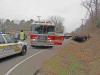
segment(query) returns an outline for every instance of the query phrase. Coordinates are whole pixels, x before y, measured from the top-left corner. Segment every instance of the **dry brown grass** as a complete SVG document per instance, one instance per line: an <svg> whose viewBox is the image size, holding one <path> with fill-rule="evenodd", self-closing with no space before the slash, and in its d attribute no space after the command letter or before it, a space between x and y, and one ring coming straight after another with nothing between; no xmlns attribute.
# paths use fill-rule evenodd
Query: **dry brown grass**
<svg viewBox="0 0 100 75"><path fill-rule="evenodd" d="M70 44L69 44L58 52L55 56L48 61L44 62L42 67L40 71L40 73L43 73L43 75L100 75L100 58L99 60L100 56L100 29L96 28L94 28L94 30L90 32L91 31L87 32L92 35L92 38L87 41L83 43L79 43L74 41L71 41ZM93 50L94 52L94 57L93 54Z"/></svg>

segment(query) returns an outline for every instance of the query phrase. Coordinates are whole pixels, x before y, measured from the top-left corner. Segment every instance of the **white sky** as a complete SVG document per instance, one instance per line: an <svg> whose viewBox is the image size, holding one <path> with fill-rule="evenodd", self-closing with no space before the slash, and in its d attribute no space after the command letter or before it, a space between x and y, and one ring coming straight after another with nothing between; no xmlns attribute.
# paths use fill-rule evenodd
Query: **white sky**
<svg viewBox="0 0 100 75"><path fill-rule="evenodd" d="M85 18L86 13L86 9L82 6L81 5L81 1L85 1L83 0L0 0L0 18L3 18L12 20L16 19L23 20L21 19L28 20L32 19L34 20L38 20L37 16L41 16L40 19L41 20L47 19L51 16L56 16L54 15L64 17L65 19L63 26L65 26L67 32L70 32L74 30L79 27L82 23L81 19Z"/></svg>

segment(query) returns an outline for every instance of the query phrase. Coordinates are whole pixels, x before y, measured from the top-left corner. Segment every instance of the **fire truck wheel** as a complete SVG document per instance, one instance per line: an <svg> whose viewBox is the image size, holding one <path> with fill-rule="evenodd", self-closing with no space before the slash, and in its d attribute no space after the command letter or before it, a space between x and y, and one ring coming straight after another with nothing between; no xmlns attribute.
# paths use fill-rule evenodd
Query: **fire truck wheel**
<svg viewBox="0 0 100 75"><path fill-rule="evenodd" d="M31 45L31 47L35 47L35 45Z"/></svg>
<svg viewBox="0 0 100 75"><path fill-rule="evenodd" d="M53 48L53 46L49 46L49 48Z"/></svg>
<svg viewBox="0 0 100 75"><path fill-rule="evenodd" d="M27 51L26 47L25 46L21 49L23 50L19 53L22 55L25 55Z"/></svg>

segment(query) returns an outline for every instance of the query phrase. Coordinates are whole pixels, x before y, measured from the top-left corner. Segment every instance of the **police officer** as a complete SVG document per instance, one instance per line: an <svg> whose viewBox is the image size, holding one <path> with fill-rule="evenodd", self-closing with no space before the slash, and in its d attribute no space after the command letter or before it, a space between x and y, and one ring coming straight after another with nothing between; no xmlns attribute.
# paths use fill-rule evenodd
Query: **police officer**
<svg viewBox="0 0 100 75"><path fill-rule="evenodd" d="M23 31L22 29L19 35L19 39L23 42L24 42L25 36L24 32Z"/></svg>

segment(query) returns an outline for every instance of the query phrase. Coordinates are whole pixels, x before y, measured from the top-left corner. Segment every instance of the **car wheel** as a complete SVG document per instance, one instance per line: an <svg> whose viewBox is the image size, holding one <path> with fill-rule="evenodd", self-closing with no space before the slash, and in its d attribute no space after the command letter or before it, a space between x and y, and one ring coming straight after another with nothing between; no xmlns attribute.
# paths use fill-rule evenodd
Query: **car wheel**
<svg viewBox="0 0 100 75"><path fill-rule="evenodd" d="M19 54L24 55L25 55L27 51L26 47L24 46L22 49L21 53Z"/></svg>

